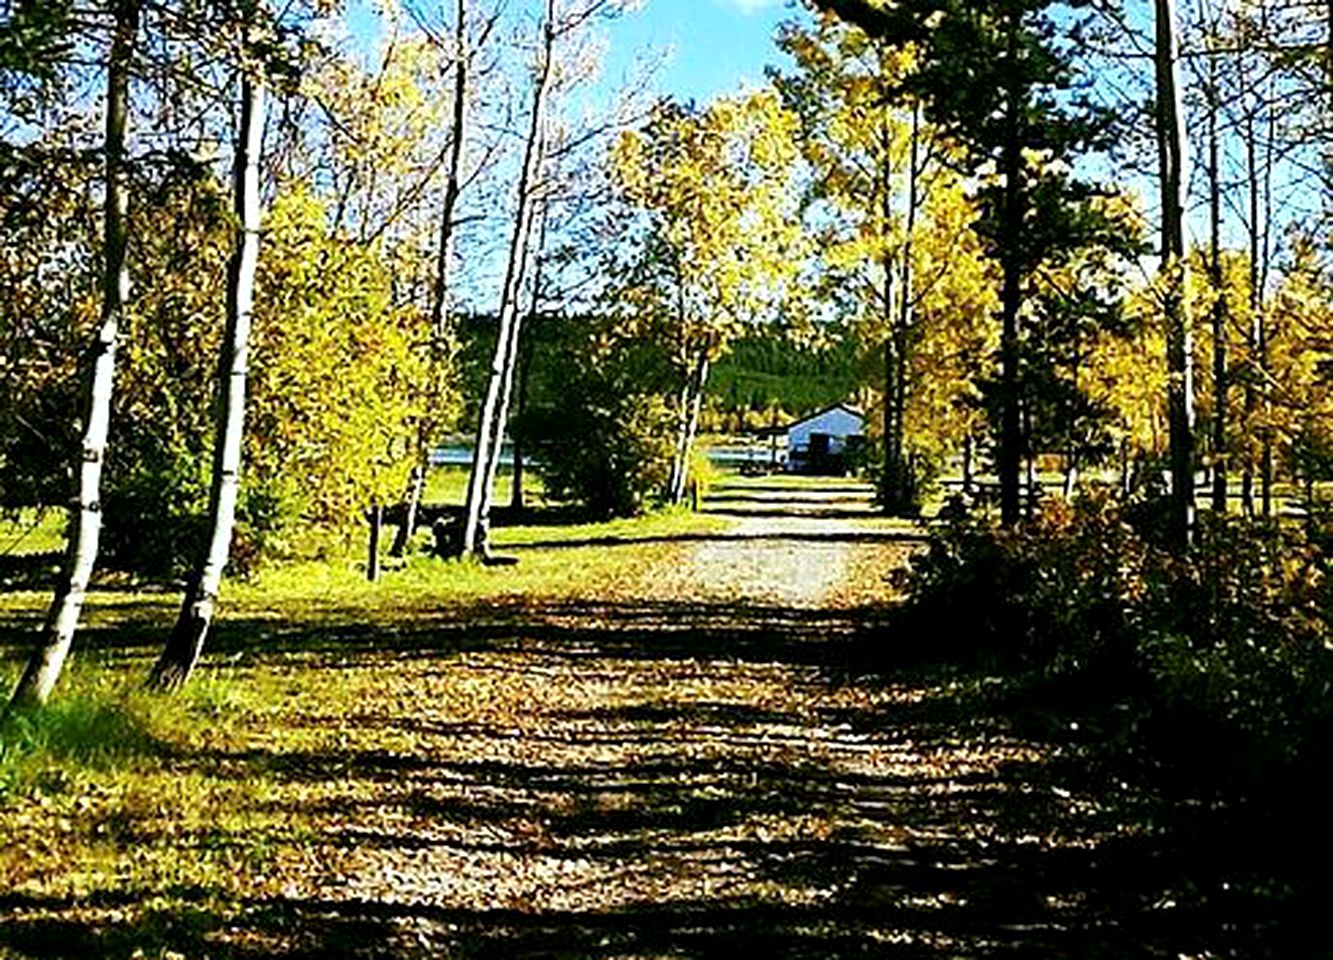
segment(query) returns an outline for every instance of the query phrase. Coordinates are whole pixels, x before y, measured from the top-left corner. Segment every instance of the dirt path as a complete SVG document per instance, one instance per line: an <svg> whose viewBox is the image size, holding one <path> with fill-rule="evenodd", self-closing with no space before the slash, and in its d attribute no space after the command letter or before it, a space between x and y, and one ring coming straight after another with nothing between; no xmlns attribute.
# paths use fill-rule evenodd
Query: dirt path
<svg viewBox="0 0 1333 960"><path fill-rule="evenodd" d="M802 610L839 608L884 597L883 572L899 563L904 552L921 534L908 525L888 523L874 512L871 485L841 479L798 486L763 478L737 481L707 496L701 508L708 514L730 518L734 524L725 534L696 545L675 565L644 585L646 598L690 601L768 604Z"/></svg>
<svg viewBox="0 0 1333 960"><path fill-rule="evenodd" d="M1135 798L1127 786L1109 803L1104 788L1071 778L1048 747L1018 737L980 702L978 686L905 674L900 682L847 684L839 641L874 628L858 604L883 593L882 568L907 550L902 531L871 517L864 490L845 483L796 493L757 481L710 499L706 508L737 522L721 535L665 547L662 562L630 595L492 612L449 641L438 625L384 639L373 652L303 651L244 668L284 691L247 741L199 751L188 777L261 786L243 794L244 818L183 826L170 810L159 824L179 857L171 880L145 880L141 868L114 866L65 900L18 892L6 902L17 922L0 926L0 948L25 957L114 955L240 957L775 957L1188 956L1197 932L1162 903L1169 872L1148 868L1126 814ZM234 865L228 881L191 879L190 864L211 855ZM337 672L338 700L323 700L304 679L312 669ZM144 890L165 886L192 905L154 911Z"/></svg>

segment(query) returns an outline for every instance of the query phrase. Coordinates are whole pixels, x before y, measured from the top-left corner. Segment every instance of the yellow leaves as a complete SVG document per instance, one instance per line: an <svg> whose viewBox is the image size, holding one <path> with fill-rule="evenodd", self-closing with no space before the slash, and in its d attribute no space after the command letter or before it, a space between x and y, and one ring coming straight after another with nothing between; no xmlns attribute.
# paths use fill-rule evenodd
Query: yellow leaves
<svg viewBox="0 0 1333 960"><path fill-rule="evenodd" d="M377 249L327 238L327 208L311 192L294 185L280 193L266 225L266 243L261 249L260 283L263 294L257 303L252 366L253 386L246 459L256 480L283 484L305 500L307 515L334 523L353 521L371 498L397 494L411 457L418 423L449 413L455 398L438 395L429 365L428 328L412 310L392 303L389 272Z"/></svg>
<svg viewBox="0 0 1333 960"><path fill-rule="evenodd" d="M652 234L665 249L644 254L656 258L650 281L627 285L621 299L672 323L682 336L703 339L720 349L744 324L776 311L796 273L794 250L802 237L795 214L796 123L770 90L718 100L700 111L667 102L659 104L645 129L621 136L610 155L611 173L623 197L647 216Z"/></svg>

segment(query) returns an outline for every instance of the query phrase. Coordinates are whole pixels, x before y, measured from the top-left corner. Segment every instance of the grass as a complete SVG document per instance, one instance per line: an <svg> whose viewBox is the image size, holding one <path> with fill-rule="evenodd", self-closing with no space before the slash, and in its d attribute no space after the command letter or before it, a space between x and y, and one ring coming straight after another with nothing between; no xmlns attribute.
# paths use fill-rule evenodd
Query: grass
<svg viewBox="0 0 1333 960"><path fill-rule="evenodd" d="M368 704L417 697L432 676L400 660L404 644L453 644L472 607L583 598L605 602L631 587L675 548L669 538L723 528L726 522L677 510L609 523L508 528L495 532L497 545L521 558L517 566L488 567L472 562L441 562L419 552L372 584L366 581L363 562L353 558L268 569L247 583L227 582L209 655L188 688L177 698L152 697L141 689L154 648L165 635L179 598L174 590L105 587L91 591L75 656L46 709L9 715L0 726L0 890L16 896L83 899L133 889L138 902L125 911L153 929L113 949L103 938L82 952L131 956L139 937L189 940L208 931L180 932L180 890L208 891L197 907L214 917L231 914L242 897L279 896L285 883L310 871L308 837L325 835L324 859L346 855L327 848L327 836L341 816L329 805L354 807L374 785L333 776L308 779L291 769L226 759L249 756L259 745L276 757L335 759L354 740L360 749L411 752L413 735L353 729L347 722ZM14 591L0 594L0 687L7 691L18 678L22 654L49 598L44 591ZM442 700L465 712L476 693L466 682L441 692ZM156 930L158 909L170 914L167 932ZM0 958L7 954L0 921Z"/></svg>
<svg viewBox="0 0 1333 960"><path fill-rule="evenodd" d="M0 514L0 557L46 554L60 551L63 547L65 515L63 510L52 508L37 509L25 508L17 511Z"/></svg>
<svg viewBox="0 0 1333 960"><path fill-rule="evenodd" d="M428 503L462 505L466 499L466 493L470 470L465 466L447 465L432 467L428 473L422 499ZM524 474L523 486L526 502L541 505L545 504L545 489L540 475L528 469ZM509 505L512 495L512 470L507 466L502 466L497 475L493 501L497 505Z"/></svg>

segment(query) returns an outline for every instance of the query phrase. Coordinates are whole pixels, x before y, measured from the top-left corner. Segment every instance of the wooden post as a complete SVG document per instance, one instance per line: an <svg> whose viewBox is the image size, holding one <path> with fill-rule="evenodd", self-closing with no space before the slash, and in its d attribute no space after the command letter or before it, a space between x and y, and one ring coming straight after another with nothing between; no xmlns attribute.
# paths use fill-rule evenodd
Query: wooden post
<svg viewBox="0 0 1333 960"><path fill-rule="evenodd" d="M372 582L378 580L379 570L379 548L381 531L383 520L383 508L378 502L374 502L371 507L370 516L370 530L367 572L367 579Z"/></svg>

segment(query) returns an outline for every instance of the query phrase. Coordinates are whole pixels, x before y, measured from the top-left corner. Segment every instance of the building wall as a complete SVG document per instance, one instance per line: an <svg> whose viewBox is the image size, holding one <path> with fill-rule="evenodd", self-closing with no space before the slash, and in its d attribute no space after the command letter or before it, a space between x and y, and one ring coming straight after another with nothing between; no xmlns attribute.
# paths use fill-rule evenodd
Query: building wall
<svg viewBox="0 0 1333 960"><path fill-rule="evenodd" d="M840 453L844 451L846 437L863 435L864 425L862 417L842 408L834 408L817 417L794 425L787 433L787 446L789 451L797 450L804 451L808 449L811 435L817 433L830 435L830 453Z"/></svg>

